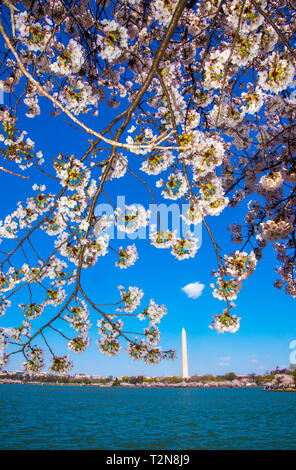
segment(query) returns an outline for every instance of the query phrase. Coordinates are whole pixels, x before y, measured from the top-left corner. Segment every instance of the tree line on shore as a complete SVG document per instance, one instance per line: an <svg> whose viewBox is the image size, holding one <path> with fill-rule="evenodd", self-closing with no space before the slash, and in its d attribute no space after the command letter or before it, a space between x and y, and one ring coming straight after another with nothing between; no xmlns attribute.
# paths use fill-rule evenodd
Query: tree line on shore
<svg viewBox="0 0 296 470"><path fill-rule="evenodd" d="M141 375L137 376L107 377L92 377L88 376L74 377L64 375L44 374L33 374L25 373L21 374L14 372L7 372L1 374L0 380L5 381L18 381L24 383L47 383L92 385L106 385L119 386L123 384L134 385L154 385L161 384L176 385L185 383L190 384L198 383L203 385L213 383L220 385L231 382L235 383L239 381L243 383L253 384L255 386L262 386L268 383L280 383L283 377L293 379L296 387L296 369L280 371L276 370L268 372L262 375L258 375L251 373L246 376L238 376L233 372L229 372L223 375L215 375L209 374L199 375L195 374L186 379L179 376L145 377Z"/></svg>

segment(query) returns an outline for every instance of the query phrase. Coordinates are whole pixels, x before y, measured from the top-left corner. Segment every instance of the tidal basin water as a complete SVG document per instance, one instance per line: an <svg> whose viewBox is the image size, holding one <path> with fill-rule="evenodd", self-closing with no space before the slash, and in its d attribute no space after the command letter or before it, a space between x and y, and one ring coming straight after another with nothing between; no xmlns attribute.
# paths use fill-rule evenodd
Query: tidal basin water
<svg viewBox="0 0 296 470"><path fill-rule="evenodd" d="M174 450L205 449L209 450L254 449L296 449L296 392L266 392L261 389L181 389L161 388L147 389L101 388L85 387L0 384L0 449L17 450L86 450L105 449L109 450L138 449L167 449Z"/></svg>

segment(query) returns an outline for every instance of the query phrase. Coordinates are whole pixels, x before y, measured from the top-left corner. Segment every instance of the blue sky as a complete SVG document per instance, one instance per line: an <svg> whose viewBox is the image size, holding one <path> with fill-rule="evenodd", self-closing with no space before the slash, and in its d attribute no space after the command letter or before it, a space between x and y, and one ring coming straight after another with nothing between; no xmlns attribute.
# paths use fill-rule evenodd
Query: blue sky
<svg viewBox="0 0 296 470"><path fill-rule="evenodd" d="M116 256L111 252L99 260L95 267L83 272L82 283L89 296L99 304L119 301L118 285L140 287L145 293L141 304L145 309L151 297L159 304L166 304L168 312L160 324L162 349L177 349L177 360L163 362L155 366L150 366L131 360L123 351L118 357L112 358L100 354L94 342L97 338L96 315L91 317L91 345L83 355L69 354L74 362L73 372L78 372L104 376L139 375L181 375L181 331L184 326L187 334L189 374L223 374L232 370L238 374L261 373L276 367L289 366L290 342L296 338L295 300L274 288L272 284L277 278L274 268L276 261L271 245L265 250L263 260L259 262L254 275L244 282L233 312L242 318L240 330L234 334L218 334L209 328L213 314L222 313L225 303L212 297L210 285L213 279L210 275L211 270L216 268L215 254L205 227L202 231L202 244L194 259L179 261L171 255L169 250L158 250L146 240L137 240L139 259L134 266L124 270L115 267ZM36 151L42 150L46 161L43 168L50 168L52 159L60 152L73 153L79 159L86 149L89 136L65 123L65 118L61 115L55 118L49 117L49 109L46 105L40 116L32 120L25 118L19 121L18 128L27 130L30 138L35 141ZM31 189L34 183L44 184L53 192L58 190L56 183L30 169L27 173L29 181L0 172L1 218L15 209L17 202L34 193ZM148 190L139 182L129 175L125 178L106 183L105 189L112 201L116 203L116 196L125 196L127 204L141 203L147 206L152 202ZM225 254L240 247L230 243L230 233L226 228L233 222L242 222L242 211L239 207L235 209L226 208L222 216L207 219L218 243ZM24 299L19 295L6 315L0 319L0 326L18 326L23 319L17 304ZM205 285L202 295L196 299L189 298L181 288L195 281ZM66 353L66 342L50 331L46 337L55 351L62 354ZM34 245L43 253L52 239L39 233ZM87 116L87 122L99 131L103 129L106 121L99 117ZM141 172L140 176L150 183L150 187L159 195L160 191L154 186L158 177L149 177ZM23 358L12 357L8 370L20 369ZM117 249L121 244L125 246L133 241L115 241L111 244ZM137 168L137 157L129 155L131 168ZM48 307L43 319L49 318L53 311ZM17 166L5 163L6 167L17 172ZM105 118L124 110L120 107ZM137 321L140 332L144 324ZM39 318L32 323L41 326ZM157 203L168 202L159 197ZM108 202L103 198L99 201Z"/></svg>

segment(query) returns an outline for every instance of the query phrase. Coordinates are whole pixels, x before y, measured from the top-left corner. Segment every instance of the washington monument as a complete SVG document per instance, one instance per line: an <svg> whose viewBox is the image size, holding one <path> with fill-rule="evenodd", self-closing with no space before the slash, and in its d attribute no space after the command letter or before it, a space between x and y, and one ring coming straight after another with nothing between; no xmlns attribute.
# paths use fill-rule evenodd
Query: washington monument
<svg viewBox="0 0 296 470"><path fill-rule="evenodd" d="M182 330L182 375L183 379L188 378L188 367L187 352L186 333L184 327Z"/></svg>

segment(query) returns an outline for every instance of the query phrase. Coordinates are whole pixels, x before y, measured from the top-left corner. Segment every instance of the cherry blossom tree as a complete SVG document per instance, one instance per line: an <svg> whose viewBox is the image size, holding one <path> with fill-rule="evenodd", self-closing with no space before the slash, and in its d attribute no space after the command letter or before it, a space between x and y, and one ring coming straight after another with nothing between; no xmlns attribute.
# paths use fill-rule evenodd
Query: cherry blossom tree
<svg viewBox="0 0 296 470"><path fill-rule="evenodd" d="M47 339L47 330L63 336L70 350L80 354L88 347L91 318L99 316L97 345L102 354L117 355L124 343L129 356L152 364L174 356L174 351L163 351L159 345L160 336L158 325L167 310L152 299L146 309L141 306L143 291L135 286L121 287L111 315L96 299L91 299L81 280L82 273L115 251L117 258L114 269L125 269L139 261L136 243L114 249L107 228L112 224L124 233L132 233L149 223L150 212L135 205L115 207L111 216L95 216L95 206L106 198L105 183L131 174L147 188L153 201L188 201L189 209L183 218L188 226L185 236L179 238L174 230L164 230L159 219L147 243L168 250L180 261L197 256L199 242L189 228L201 222L209 234L217 260L213 273L213 295L225 303L225 309L216 313L210 327L221 333L238 331L241 319L231 312L244 280L253 273L268 243L272 243L278 259L276 287L292 297L296 296L295 264L296 100L294 76L296 63L295 42L296 1L275 0L120 0L28 0L20 1L4 0L1 5L0 31L2 38L1 76L0 86L8 100L0 109L2 172L12 173L17 178L27 178L33 168L40 172L40 182L33 184L32 193L1 221L0 315L8 314L15 294L22 291L24 301L19 305L24 317L22 324L0 330L1 365L5 366L11 354L23 353L26 370L37 371L44 367L44 350L48 349L52 357L51 371L58 373L68 371L71 365L68 355L56 355ZM85 150L82 155L58 154L51 163L51 173L43 168L48 157L18 124L21 115L33 119L40 114L45 101L52 107L52 120L60 113L84 134ZM226 208L239 206L246 208L242 224L234 221L230 228L232 241L236 245L231 253L224 254L217 244L211 222L212 217L220 216ZM105 116L107 108L116 109L120 104L123 111L103 127L90 125L88 115ZM47 259L41 258L31 239L39 231L49 236ZM132 316L148 324L142 332L129 333L127 324ZM36 329L33 321L41 316L48 306L55 306L55 315ZM56 324L65 321L74 331L69 338ZM138 162L138 173L132 172L129 163L130 156ZM55 183L56 192L49 192L46 185L49 180ZM38 288L44 295L40 302L33 296ZM14 171L7 167L7 161L15 165Z"/></svg>

